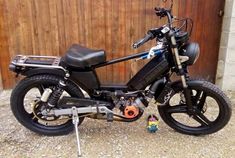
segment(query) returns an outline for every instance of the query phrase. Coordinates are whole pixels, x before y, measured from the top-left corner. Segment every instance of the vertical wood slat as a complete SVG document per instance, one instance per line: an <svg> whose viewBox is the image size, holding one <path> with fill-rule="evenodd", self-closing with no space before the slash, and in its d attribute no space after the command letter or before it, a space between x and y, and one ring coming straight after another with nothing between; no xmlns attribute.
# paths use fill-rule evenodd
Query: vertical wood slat
<svg viewBox="0 0 235 158"><path fill-rule="evenodd" d="M3 90L2 77L1 72L1 68L0 70L0 91Z"/></svg>
<svg viewBox="0 0 235 158"><path fill-rule="evenodd" d="M91 0L45 0L41 1L37 0L0 0L1 6L1 21L0 58L0 64L2 81L5 88L12 87L16 81L13 74L7 70L10 59L17 54L50 55L63 55L68 47L75 42L91 48L106 50L108 60L135 53L149 48L154 45L154 41L150 42L136 51L131 48L132 43L143 36L149 28L157 27L165 23L167 20L159 20L155 15L153 9L156 6L165 6L158 0L99 0L95 1ZM192 71L194 75L201 74L212 81L215 74L216 65L207 61L208 56L216 62L218 54L218 48L214 46L219 43L221 19L217 17L217 9L222 7L225 1L220 1L216 2L212 0L205 1L201 0L175 0L174 13L177 16L192 17L195 22L195 29L192 38L201 44L201 49L203 53L201 53L200 61L193 67ZM142 61L138 62L129 61L97 70L103 83L125 83L141 67L146 63ZM207 37L207 43L203 42ZM213 26L214 30L209 27Z"/></svg>
<svg viewBox="0 0 235 158"><path fill-rule="evenodd" d="M5 88L9 88L8 86L13 84L13 79L12 81L11 76L8 72L8 67L10 58L9 45L8 27L7 27L5 15L6 9L4 1L0 1L0 52L0 74L1 72L0 79L0 89Z"/></svg>
<svg viewBox="0 0 235 158"><path fill-rule="evenodd" d="M51 46L52 52L51 50L51 55L55 55L53 56L59 55L60 50L59 49L60 45L59 38L58 20L57 17L58 13L57 6L57 0L49 0L49 7L50 23L51 37L50 35L51 41Z"/></svg>
<svg viewBox="0 0 235 158"><path fill-rule="evenodd" d="M105 44L105 50L110 53L107 53L107 60L111 60L113 57L113 51L112 47L110 47L112 44L112 38L114 37L112 33L112 29L113 25L112 26L113 18L113 8L114 4L113 1L115 0L105 0L105 6L106 10L105 15L105 39L106 37ZM106 69L106 77L107 81L111 83L111 82L113 78L113 73L109 73L112 72L113 72L113 66L107 66Z"/></svg>
<svg viewBox="0 0 235 158"><path fill-rule="evenodd" d="M105 49L105 36L106 38L105 31L105 1L103 0L95 0L97 1L92 1L91 8L92 12L91 19L92 17L91 22L92 40L92 44L93 48L99 49L101 48ZM106 67L105 67L97 70L97 74L103 74L99 77L101 81L105 81L106 79Z"/></svg>

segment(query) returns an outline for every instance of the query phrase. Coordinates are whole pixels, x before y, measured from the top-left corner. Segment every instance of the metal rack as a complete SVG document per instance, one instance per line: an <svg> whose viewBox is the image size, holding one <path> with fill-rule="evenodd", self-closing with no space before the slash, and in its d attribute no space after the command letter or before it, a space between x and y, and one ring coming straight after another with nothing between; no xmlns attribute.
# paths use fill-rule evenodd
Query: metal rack
<svg viewBox="0 0 235 158"><path fill-rule="evenodd" d="M29 56L21 55L17 55L13 60L11 64L12 64L19 67L32 67L47 68L51 68L62 69L63 71L67 71L61 66L60 65L61 57L51 56L32 56L34 55Z"/></svg>

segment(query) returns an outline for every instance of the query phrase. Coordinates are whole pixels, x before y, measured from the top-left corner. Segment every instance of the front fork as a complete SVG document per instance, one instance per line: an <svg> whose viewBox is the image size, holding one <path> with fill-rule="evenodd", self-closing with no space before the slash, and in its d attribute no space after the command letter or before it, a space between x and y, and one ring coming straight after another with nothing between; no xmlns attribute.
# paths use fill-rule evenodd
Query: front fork
<svg viewBox="0 0 235 158"><path fill-rule="evenodd" d="M187 85L186 75L185 71L182 66L179 55L179 52L176 41L174 34L174 32L170 32L171 47L173 56L174 56L175 61L177 65L177 69L178 68L182 83L184 91L186 102L186 103L188 107L188 111L191 116L192 113L191 112L193 111L193 107L191 97L191 92L189 88L188 90L188 83Z"/></svg>

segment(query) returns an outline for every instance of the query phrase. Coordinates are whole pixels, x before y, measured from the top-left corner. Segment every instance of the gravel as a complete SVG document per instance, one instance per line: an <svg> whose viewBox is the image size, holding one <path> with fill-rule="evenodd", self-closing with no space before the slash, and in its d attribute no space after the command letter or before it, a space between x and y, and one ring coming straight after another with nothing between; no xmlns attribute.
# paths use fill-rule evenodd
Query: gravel
<svg viewBox="0 0 235 158"><path fill-rule="evenodd" d="M171 158L192 157L215 158L219 157L232 158L235 154L235 119L233 115L229 124L223 129L215 134L204 136L197 136L199 137L184 135L176 132L170 128L162 121L160 123L160 129L156 134L151 134L146 131L146 116L157 107L151 107L139 121L132 123L121 123L117 122L109 123L99 120L86 119L80 127L79 127L81 139L82 153L84 158L117 158L130 157L134 158L143 157L150 158L154 157ZM66 136L52 137L41 136L29 131L19 124L13 116L10 110L9 103L9 99L10 91L5 91L0 94L0 134L0 157L3 158L7 157L14 158L43 157L41 158L68 158L76 158L76 138L74 132ZM232 99L233 104L235 104L235 93L228 92L229 97ZM235 108L233 105L233 111Z"/></svg>

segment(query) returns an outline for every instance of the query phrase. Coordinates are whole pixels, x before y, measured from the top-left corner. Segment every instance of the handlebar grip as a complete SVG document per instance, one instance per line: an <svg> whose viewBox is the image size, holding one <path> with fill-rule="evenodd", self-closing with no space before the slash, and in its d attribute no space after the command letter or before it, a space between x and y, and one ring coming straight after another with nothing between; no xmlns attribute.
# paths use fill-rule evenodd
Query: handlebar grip
<svg viewBox="0 0 235 158"><path fill-rule="evenodd" d="M144 38L134 43L132 47L135 49L139 48L141 46L150 40L154 38L154 35L150 32L148 32Z"/></svg>

